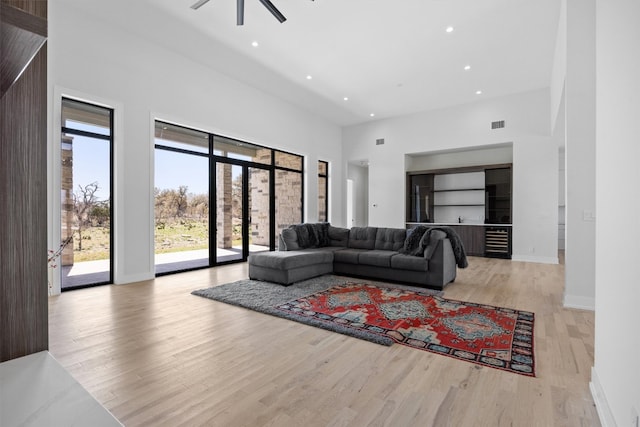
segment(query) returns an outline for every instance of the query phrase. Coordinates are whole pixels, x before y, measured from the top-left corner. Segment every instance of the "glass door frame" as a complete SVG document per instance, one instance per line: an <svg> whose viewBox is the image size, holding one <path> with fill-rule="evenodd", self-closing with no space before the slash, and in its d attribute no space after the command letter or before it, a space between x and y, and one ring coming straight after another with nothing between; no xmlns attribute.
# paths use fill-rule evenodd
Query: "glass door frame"
<svg viewBox="0 0 640 427"><path fill-rule="evenodd" d="M232 166L238 166L242 168L242 223L241 227L242 245L242 255L240 259L236 259L225 261L217 261L217 254L218 247L217 240L218 229L217 224L217 209L209 209L209 222L215 226L210 228L209 239L210 263L210 267L247 261L249 254L249 228L251 223L249 201L249 168L267 170L269 174L269 250L275 250L275 169L273 165L267 165L259 163L214 155L212 155L210 163L210 206L216 206L218 198L217 189L217 164L228 164Z"/></svg>
<svg viewBox="0 0 640 427"><path fill-rule="evenodd" d="M268 251L275 251L277 238L276 231L279 227L276 206L276 181L278 172L291 172L299 175L300 206L299 219L292 220L296 223L302 222L304 217L304 156L302 155L267 147L205 131L192 129L188 127L155 118L155 124L165 124L190 131L208 134L208 152L197 152L182 148L166 146L157 143L153 144L156 149L194 154L208 158L209 176L208 180L209 190L209 234L208 238L209 248L209 261L208 266L196 267L178 270L155 273L155 277L171 274L219 266L233 263L246 262L250 252L249 239L250 235L249 182L249 176L248 172L250 168L267 171L269 178L269 234ZM218 234L217 215L217 163L242 167L243 174L242 183L243 188L242 201L242 256L237 259L222 261L217 261L217 238ZM248 146L270 150L269 161L265 158L263 162L216 154L216 141L224 143L238 143L239 147ZM299 162L299 166L287 164L287 156L292 156Z"/></svg>

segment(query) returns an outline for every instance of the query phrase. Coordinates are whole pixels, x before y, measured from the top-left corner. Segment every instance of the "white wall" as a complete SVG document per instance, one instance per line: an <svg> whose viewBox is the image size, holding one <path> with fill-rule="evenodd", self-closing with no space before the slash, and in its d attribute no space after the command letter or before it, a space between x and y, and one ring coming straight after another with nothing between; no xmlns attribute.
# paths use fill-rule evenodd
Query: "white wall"
<svg viewBox="0 0 640 427"><path fill-rule="evenodd" d="M627 0L597 0L596 39L597 110L596 119L596 203L598 215L596 221L595 316L595 362L592 374L592 389L604 426L632 426L632 413L640 410L640 334L637 329L640 324L640 290L637 265L640 258L640 223L635 216L640 210L640 169L638 165L640 150L638 140L640 133L640 80L638 76L640 57L638 46L640 39L640 2Z"/></svg>
<svg viewBox="0 0 640 427"><path fill-rule="evenodd" d="M159 46L127 31L81 12L73 4L79 0L68 0L49 3L49 81L51 97L49 111L53 112L61 94L79 95L89 101L111 99L117 108L115 144L118 151L115 168L117 184L114 203L116 209L115 228L116 283L125 283L153 277L153 139L152 122L155 117L306 156L307 172L305 176L305 220L317 220L317 159L335 162L330 179L330 193L335 200L342 200L343 172L341 165L341 132L339 127L279 99L241 83L179 53ZM50 153L59 151L59 117L50 117ZM341 203L331 203L331 219L339 224L344 222ZM50 241L60 241L54 214ZM59 198L51 197L53 212L59 211ZM56 165L52 162L50 177L55 178ZM215 55L216 51L207 51L202 55ZM53 188L51 194L60 194Z"/></svg>
<svg viewBox="0 0 640 427"><path fill-rule="evenodd" d="M349 163L348 166L348 179L352 180L353 184L353 218L347 218L346 227L356 226L365 226L368 224L369 188L368 166L361 166Z"/></svg>
<svg viewBox="0 0 640 427"><path fill-rule="evenodd" d="M595 304L595 213L595 27L595 0L567 0L567 44L565 100L566 114L566 212L565 293L564 304L569 307L593 309Z"/></svg>
<svg viewBox="0 0 640 427"><path fill-rule="evenodd" d="M495 164L505 164L513 162L513 148L511 143L507 143L495 147L491 146L486 148L476 149L466 149L462 151L439 153L411 155L406 156L406 171L426 171L431 170Z"/></svg>
<svg viewBox="0 0 640 427"><path fill-rule="evenodd" d="M513 184L514 188L513 237L513 259L553 263L557 261L558 149L550 135L550 102L548 90L539 90L516 95L491 99L461 106L361 124L343 129L343 151L345 160L369 158L369 226L403 227L405 223L405 155L461 149L472 149L507 143L513 144ZM490 130L490 122L505 119L505 129ZM376 145L377 138L385 138L385 145Z"/></svg>
<svg viewBox="0 0 640 427"><path fill-rule="evenodd" d="M567 0L561 0L560 12L556 37L556 41L550 87L551 97L551 129L555 131L558 115L564 116L565 112L562 104L566 73L567 61Z"/></svg>

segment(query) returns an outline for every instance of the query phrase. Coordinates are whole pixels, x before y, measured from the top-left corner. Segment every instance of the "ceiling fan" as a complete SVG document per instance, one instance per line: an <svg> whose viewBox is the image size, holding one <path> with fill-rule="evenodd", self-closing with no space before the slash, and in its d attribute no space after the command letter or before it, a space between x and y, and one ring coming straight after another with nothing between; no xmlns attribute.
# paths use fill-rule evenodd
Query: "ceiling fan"
<svg viewBox="0 0 640 427"><path fill-rule="evenodd" d="M280 23L286 22L286 17L268 0L259 0ZM237 0L237 25L240 26L244 24L244 0ZM196 10L208 2L210 0L199 0L190 7L195 10Z"/></svg>

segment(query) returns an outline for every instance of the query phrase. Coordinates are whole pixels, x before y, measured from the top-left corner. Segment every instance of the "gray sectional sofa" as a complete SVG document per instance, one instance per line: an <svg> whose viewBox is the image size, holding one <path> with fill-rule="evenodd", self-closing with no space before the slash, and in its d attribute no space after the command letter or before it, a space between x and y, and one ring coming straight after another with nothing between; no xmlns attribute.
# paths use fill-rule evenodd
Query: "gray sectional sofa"
<svg viewBox="0 0 640 427"><path fill-rule="evenodd" d="M369 227L354 227L350 229L335 227L327 223L296 225L284 230L279 238L279 250L274 252L262 252L249 255L249 278L279 283L285 285L324 274L330 273L392 281L432 288L441 289L456 278L457 266L466 267L466 257L457 236L450 235L450 230L437 228L408 230L393 228Z"/></svg>

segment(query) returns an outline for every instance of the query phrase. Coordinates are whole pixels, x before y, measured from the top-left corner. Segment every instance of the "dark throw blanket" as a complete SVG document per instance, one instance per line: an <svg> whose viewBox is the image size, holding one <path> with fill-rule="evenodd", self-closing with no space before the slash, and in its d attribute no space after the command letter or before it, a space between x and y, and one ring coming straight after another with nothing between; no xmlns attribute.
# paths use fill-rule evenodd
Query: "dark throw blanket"
<svg viewBox="0 0 640 427"><path fill-rule="evenodd" d="M419 225L412 229L407 230L407 237L404 243L403 248L401 248L399 252L403 254L411 255L416 256L420 256L424 252L424 248L420 244L423 236L429 227L423 225Z"/></svg>
<svg viewBox="0 0 640 427"><path fill-rule="evenodd" d="M290 226L296 233L298 241L298 245L302 248L324 247L329 245L330 241L328 231L329 223L306 223L302 224L298 224Z"/></svg>
<svg viewBox="0 0 640 427"><path fill-rule="evenodd" d="M440 226L438 227L432 227L428 229L425 233L426 236L433 230L439 230L444 232L447 236L451 243L456 263L459 268L464 268L468 267L468 262L463 244L459 236L452 228L444 226ZM427 239L428 242L428 236Z"/></svg>

